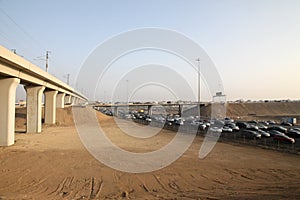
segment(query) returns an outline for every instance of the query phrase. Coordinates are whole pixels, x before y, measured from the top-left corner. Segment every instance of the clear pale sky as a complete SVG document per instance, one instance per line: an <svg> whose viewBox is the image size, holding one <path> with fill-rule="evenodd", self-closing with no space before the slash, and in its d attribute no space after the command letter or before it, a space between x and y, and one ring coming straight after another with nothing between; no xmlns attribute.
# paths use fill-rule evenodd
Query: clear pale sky
<svg viewBox="0 0 300 200"><path fill-rule="evenodd" d="M118 0L97 1L45 0L0 0L0 44L9 49L16 49L18 54L44 68L44 61L36 59L45 54L45 50L50 50L50 73L62 80L66 81L66 74L70 73L72 87L81 66L92 50L107 39L121 32L144 27L155 27L175 30L191 38L201 46L213 61L222 79L225 92L228 100L243 99L300 99L300 0L256 0L214 1L188 0L184 1L174 0ZM99 94L99 98L105 98L104 94ZM158 95L164 93L158 91ZM193 81L195 77L189 78Z"/></svg>

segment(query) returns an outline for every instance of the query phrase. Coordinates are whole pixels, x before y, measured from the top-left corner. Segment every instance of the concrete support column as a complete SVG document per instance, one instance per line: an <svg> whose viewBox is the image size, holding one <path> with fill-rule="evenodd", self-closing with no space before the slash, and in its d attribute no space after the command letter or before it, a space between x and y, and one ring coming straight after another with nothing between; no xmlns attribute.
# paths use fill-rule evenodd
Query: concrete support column
<svg viewBox="0 0 300 200"><path fill-rule="evenodd" d="M4 79L0 79L0 123L1 121L0 130L0 146L8 146L14 144L15 132L15 104L16 92L16 88L20 82L20 79L14 78L6 78Z"/></svg>
<svg viewBox="0 0 300 200"><path fill-rule="evenodd" d="M152 115L152 105L148 105L148 115Z"/></svg>
<svg viewBox="0 0 300 200"><path fill-rule="evenodd" d="M42 98L43 92L45 88L44 86L33 86L29 85L24 87L27 93L26 99L27 107L27 133L32 132L41 132L42 128Z"/></svg>
<svg viewBox="0 0 300 200"><path fill-rule="evenodd" d="M114 108L113 115L117 117L118 117L118 107L116 105Z"/></svg>
<svg viewBox="0 0 300 200"><path fill-rule="evenodd" d="M56 107L59 108L64 108L65 100L65 95L67 94L63 93L58 93L56 99Z"/></svg>
<svg viewBox="0 0 300 200"><path fill-rule="evenodd" d="M71 104L74 105L75 103L75 97L73 95L71 98Z"/></svg>
<svg viewBox="0 0 300 200"><path fill-rule="evenodd" d="M181 116L182 116L182 111L183 105L179 104L178 105L178 115Z"/></svg>
<svg viewBox="0 0 300 200"><path fill-rule="evenodd" d="M78 103L78 98L76 97L74 97L74 104L77 105Z"/></svg>
<svg viewBox="0 0 300 200"><path fill-rule="evenodd" d="M55 124L56 122L56 98L58 91L46 91L45 94L45 124Z"/></svg>
<svg viewBox="0 0 300 200"><path fill-rule="evenodd" d="M71 97L73 96L67 95L65 97L65 102L63 103L67 104L71 103Z"/></svg>

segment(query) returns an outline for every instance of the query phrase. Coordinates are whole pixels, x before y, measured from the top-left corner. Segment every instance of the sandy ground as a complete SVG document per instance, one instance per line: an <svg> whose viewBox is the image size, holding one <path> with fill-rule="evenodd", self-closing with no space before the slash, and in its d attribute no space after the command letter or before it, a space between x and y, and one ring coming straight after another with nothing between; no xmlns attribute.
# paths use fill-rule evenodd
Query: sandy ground
<svg viewBox="0 0 300 200"><path fill-rule="evenodd" d="M198 159L198 152L203 139L199 136L195 139L193 144L183 156L171 165L161 170L149 173L133 174L117 171L106 166L92 157L81 143L72 120L71 109L69 108L57 112L59 124L52 126L45 126L41 134L24 134L24 110L19 110L17 114L16 135L16 144L9 147L0 147L0 199L259 199L300 199L300 155L289 154L247 146L218 143L210 154L203 160ZM173 138L174 134L165 130L149 140L135 140L122 133L110 117L97 113L101 125L113 142L125 149L137 152L149 151L163 146Z"/></svg>

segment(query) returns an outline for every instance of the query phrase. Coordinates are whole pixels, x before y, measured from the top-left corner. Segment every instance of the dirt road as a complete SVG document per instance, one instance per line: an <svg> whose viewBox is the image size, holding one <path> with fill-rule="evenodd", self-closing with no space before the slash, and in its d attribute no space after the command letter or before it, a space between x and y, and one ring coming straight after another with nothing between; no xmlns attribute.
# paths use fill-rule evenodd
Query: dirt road
<svg viewBox="0 0 300 200"><path fill-rule="evenodd" d="M0 147L0 199L259 199L300 199L300 156L246 146L218 143L210 154L203 160L198 159L198 154L203 138L197 137L186 153L179 159L171 165L161 170L149 173L137 174L126 173L114 170L104 165L92 157L82 145L73 123L70 108L58 111L61 121L60 125L44 127L42 134L16 134L16 144L10 147ZM164 130L159 134L147 141L135 140L124 134L114 123L113 119L100 113L96 113L101 125L114 143L125 149L136 152L150 151L166 144L173 138L174 133ZM16 126L21 130L22 124Z"/></svg>

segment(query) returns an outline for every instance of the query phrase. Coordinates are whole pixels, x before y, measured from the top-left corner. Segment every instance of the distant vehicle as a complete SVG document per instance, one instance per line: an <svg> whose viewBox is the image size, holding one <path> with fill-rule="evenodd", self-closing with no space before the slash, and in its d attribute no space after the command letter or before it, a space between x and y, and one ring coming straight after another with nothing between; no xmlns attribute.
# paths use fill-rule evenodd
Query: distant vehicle
<svg viewBox="0 0 300 200"><path fill-rule="evenodd" d="M241 135L245 136L246 138L253 139L260 139L261 138L261 134L258 133L258 132L250 130L243 130L241 133Z"/></svg>
<svg viewBox="0 0 300 200"><path fill-rule="evenodd" d="M297 122L297 118L293 117L285 117L284 119L283 117L283 122L293 125L295 125Z"/></svg>
<svg viewBox="0 0 300 200"><path fill-rule="evenodd" d="M259 124L261 124L265 126L268 126L270 124L268 122L264 121L260 121Z"/></svg>
<svg viewBox="0 0 300 200"><path fill-rule="evenodd" d="M267 123L270 125L275 125L276 123L276 122L272 120L268 120Z"/></svg>
<svg viewBox="0 0 300 200"><path fill-rule="evenodd" d="M210 127L209 130L210 131L218 133L222 133L222 129L218 127Z"/></svg>
<svg viewBox="0 0 300 200"><path fill-rule="evenodd" d="M183 125L184 125L184 122L183 118L177 118L174 120L175 124L176 125L180 125L178 126Z"/></svg>
<svg viewBox="0 0 300 200"><path fill-rule="evenodd" d="M291 128L294 130L300 131L300 128Z"/></svg>
<svg viewBox="0 0 300 200"><path fill-rule="evenodd" d="M236 121L236 124L240 129L245 128L249 127L247 126L249 125L245 122L238 121L237 123Z"/></svg>
<svg viewBox="0 0 300 200"><path fill-rule="evenodd" d="M287 122L282 122L281 125L286 126L293 126L291 123Z"/></svg>
<svg viewBox="0 0 300 200"><path fill-rule="evenodd" d="M239 127L232 123L227 125L225 126L227 126L233 130L234 131L238 131L241 129Z"/></svg>
<svg viewBox="0 0 300 200"><path fill-rule="evenodd" d="M246 127L247 130L258 131L259 127L258 129L258 126L252 124L248 124L247 129Z"/></svg>
<svg viewBox="0 0 300 200"><path fill-rule="evenodd" d="M233 128L232 130L229 126L223 126L222 131L223 132L233 132Z"/></svg>
<svg viewBox="0 0 300 200"><path fill-rule="evenodd" d="M192 126L198 126L199 131L200 130L204 130L207 126L201 121L199 120L195 120L190 123Z"/></svg>
<svg viewBox="0 0 300 200"><path fill-rule="evenodd" d="M234 122L234 120L227 117L225 118L224 119L225 124L232 123Z"/></svg>
<svg viewBox="0 0 300 200"><path fill-rule="evenodd" d="M262 137L270 137L271 136L270 133L267 132L263 130L259 129L258 131L259 135L260 133Z"/></svg>
<svg viewBox="0 0 300 200"><path fill-rule="evenodd" d="M279 131L283 133L287 133L287 129L281 126L272 126L267 128L269 129L267 130L274 130Z"/></svg>
<svg viewBox="0 0 300 200"><path fill-rule="evenodd" d="M288 136L294 138L299 138L300 136L300 131L294 129L290 129L286 134Z"/></svg>
<svg viewBox="0 0 300 200"><path fill-rule="evenodd" d="M276 135L275 135L273 139L274 140L286 142L291 143L295 143L295 139L288 136L284 134L278 135L280 134Z"/></svg>
<svg viewBox="0 0 300 200"><path fill-rule="evenodd" d="M152 120L150 116L146 116L148 117L145 117L145 120L148 122L152 122Z"/></svg>
<svg viewBox="0 0 300 200"><path fill-rule="evenodd" d="M272 138L273 137L276 135L281 135L285 134L281 132L276 130L272 130L268 131L268 132Z"/></svg>
<svg viewBox="0 0 300 200"><path fill-rule="evenodd" d="M258 122L254 120L250 120L252 121L248 121L248 124L257 124Z"/></svg>
<svg viewBox="0 0 300 200"><path fill-rule="evenodd" d="M260 122L255 125L258 126L259 129L266 130L268 129L268 125L265 125L265 123Z"/></svg>

